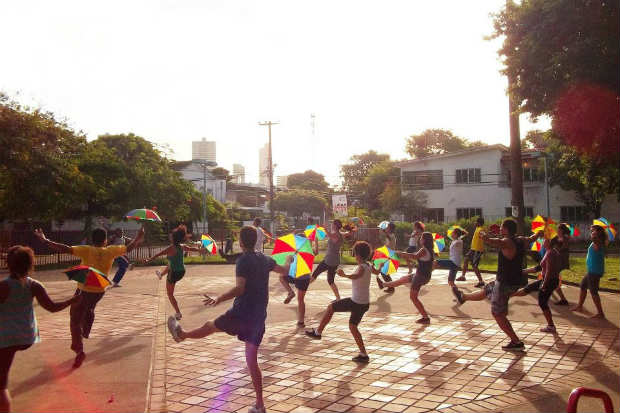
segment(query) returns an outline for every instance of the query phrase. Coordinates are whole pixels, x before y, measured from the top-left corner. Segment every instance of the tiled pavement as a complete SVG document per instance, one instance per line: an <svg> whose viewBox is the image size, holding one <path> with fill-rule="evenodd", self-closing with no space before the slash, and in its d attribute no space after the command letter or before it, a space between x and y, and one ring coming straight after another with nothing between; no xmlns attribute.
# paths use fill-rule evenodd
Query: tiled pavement
<svg viewBox="0 0 620 413"><path fill-rule="evenodd" d="M348 315L336 313L320 341L310 340L289 321L269 324L259 352L264 379L264 396L268 412L356 411L408 412L439 411L444 412L495 411L554 393L560 388L574 387L592 378L592 372L617 371L620 366L618 329L588 329L559 325L557 335L539 333L540 323L514 322L513 326L526 345L526 352L509 354L500 349L506 338L493 321L436 316L428 327L412 324L413 315L375 312L366 314L360 326L371 360L366 366L351 361L357 349L348 329ZM254 391L245 366L243 343L228 335L219 334L206 339L175 343L163 329L165 301L160 299L159 325L149 411L196 412L229 412L246 411L254 403ZM330 292L321 290L319 294L308 294L308 305L323 304L331 299ZM181 291L189 291L197 286L188 281ZM350 292L341 290L344 297Z"/></svg>

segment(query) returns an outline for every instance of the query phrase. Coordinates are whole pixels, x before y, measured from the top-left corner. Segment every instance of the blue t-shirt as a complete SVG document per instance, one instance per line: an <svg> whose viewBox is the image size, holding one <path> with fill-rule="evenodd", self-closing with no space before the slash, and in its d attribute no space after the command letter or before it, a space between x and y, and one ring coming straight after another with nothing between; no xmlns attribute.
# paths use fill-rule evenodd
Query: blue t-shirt
<svg viewBox="0 0 620 413"><path fill-rule="evenodd" d="M586 260L587 272L589 274L602 276L604 273L604 251L603 247L599 247L598 251L594 249L594 243L591 243L588 249Z"/></svg>
<svg viewBox="0 0 620 413"><path fill-rule="evenodd" d="M255 321L265 321L267 314L266 310L268 302L268 287L269 273L275 267L276 263L273 259L259 252L251 251L253 252L246 252L239 257L236 262L236 276L245 278L246 281L244 293L234 299L233 306L230 311L236 316L242 320Z"/></svg>

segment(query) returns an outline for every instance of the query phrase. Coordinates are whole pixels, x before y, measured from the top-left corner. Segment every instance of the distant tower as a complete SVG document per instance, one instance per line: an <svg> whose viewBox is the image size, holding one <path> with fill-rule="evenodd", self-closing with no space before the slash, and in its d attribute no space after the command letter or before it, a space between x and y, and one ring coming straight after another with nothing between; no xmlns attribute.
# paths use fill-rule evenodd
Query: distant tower
<svg viewBox="0 0 620 413"><path fill-rule="evenodd" d="M203 160L216 162L216 141L208 141L203 137L201 141L192 141L192 160Z"/></svg>
<svg viewBox="0 0 620 413"><path fill-rule="evenodd" d="M259 183L267 188L269 185L269 145L265 144L259 151Z"/></svg>
<svg viewBox="0 0 620 413"><path fill-rule="evenodd" d="M245 169L243 165L239 164L233 164L233 182L237 184L245 184Z"/></svg>
<svg viewBox="0 0 620 413"><path fill-rule="evenodd" d="M279 188L287 188L287 186L288 176L277 176L276 182L276 186Z"/></svg>

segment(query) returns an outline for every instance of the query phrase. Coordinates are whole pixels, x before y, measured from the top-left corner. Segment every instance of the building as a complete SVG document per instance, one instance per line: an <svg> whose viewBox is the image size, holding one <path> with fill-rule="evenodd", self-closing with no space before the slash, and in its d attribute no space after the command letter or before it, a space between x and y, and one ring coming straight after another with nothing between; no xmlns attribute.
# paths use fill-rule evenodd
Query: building
<svg viewBox="0 0 620 413"><path fill-rule="evenodd" d="M288 176L278 176L276 180L276 186L279 188L287 188L287 186Z"/></svg>
<svg viewBox="0 0 620 413"><path fill-rule="evenodd" d="M245 169L243 165L239 164L233 164L232 173L233 178L233 182L237 184L245 184Z"/></svg>
<svg viewBox="0 0 620 413"><path fill-rule="evenodd" d="M203 193L203 184L206 182L206 192L219 202L226 203L226 194L227 188L225 179L219 179L214 177L208 169L206 172L206 181L202 165L200 163L189 161L177 161L172 166L172 168L180 173L185 180L191 181L199 192Z"/></svg>
<svg viewBox="0 0 620 413"><path fill-rule="evenodd" d="M216 162L216 141L208 141L203 137L201 141L192 141L192 160L203 160Z"/></svg>
<svg viewBox="0 0 620 413"><path fill-rule="evenodd" d="M268 187L270 186L269 177L269 167L270 169L269 160L269 145L265 144L259 151L259 184Z"/></svg>
<svg viewBox="0 0 620 413"><path fill-rule="evenodd" d="M509 149L502 145L490 145L456 152L403 161L397 164L401 171L402 193L413 190L421 191L428 196L426 217L422 217L425 221L449 222L474 216L482 216L487 220L494 220L511 215L510 160ZM549 202L549 215L557 220L571 223L588 222L593 218L588 217L583 203L578 200L574 192L562 190L559 186L548 187L545 183L544 153L534 150L525 150L522 154L525 215L531 217L538 214L547 215L547 189ZM602 215L614 223L620 220L620 206L610 194L603 204Z"/></svg>

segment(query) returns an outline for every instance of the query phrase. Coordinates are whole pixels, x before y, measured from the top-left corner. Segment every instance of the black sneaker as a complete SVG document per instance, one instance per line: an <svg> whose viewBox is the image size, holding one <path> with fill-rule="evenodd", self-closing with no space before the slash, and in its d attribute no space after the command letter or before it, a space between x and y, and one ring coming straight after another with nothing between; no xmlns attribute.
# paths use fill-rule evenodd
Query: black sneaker
<svg viewBox="0 0 620 413"><path fill-rule="evenodd" d="M74 362L72 367L75 369L79 368L82 364L86 357L86 354L82 351L76 355Z"/></svg>
<svg viewBox="0 0 620 413"><path fill-rule="evenodd" d="M352 362L353 361L361 363L368 363L369 361L369 356L367 355L364 356L360 354L357 356L352 358Z"/></svg>
<svg viewBox="0 0 620 413"><path fill-rule="evenodd" d="M384 286L383 287L383 282L379 277L378 275L376 278L376 280L378 285L381 290L383 290Z"/></svg>
<svg viewBox="0 0 620 413"><path fill-rule="evenodd" d="M430 318L428 317L423 317L415 321L416 323L421 324L430 324Z"/></svg>
<svg viewBox="0 0 620 413"><path fill-rule="evenodd" d="M569 305L568 301L564 299L561 300L556 302L555 304L558 305L565 306Z"/></svg>
<svg viewBox="0 0 620 413"><path fill-rule="evenodd" d="M390 294L395 292L395 288L393 287L389 287L385 289L384 292L389 293L390 293Z"/></svg>
<svg viewBox="0 0 620 413"><path fill-rule="evenodd" d="M321 339L321 335L317 333L317 332L316 328L312 328L311 330L306 330L305 333L308 336L315 339L319 340Z"/></svg>
<svg viewBox="0 0 620 413"><path fill-rule="evenodd" d="M456 299L459 304L463 304L465 301L463 297L463 293L455 286L453 287L452 288L452 292Z"/></svg>
<svg viewBox="0 0 620 413"><path fill-rule="evenodd" d="M523 342L513 343L512 340L509 344L502 346L502 349L506 351L523 351L524 349L524 344Z"/></svg>

